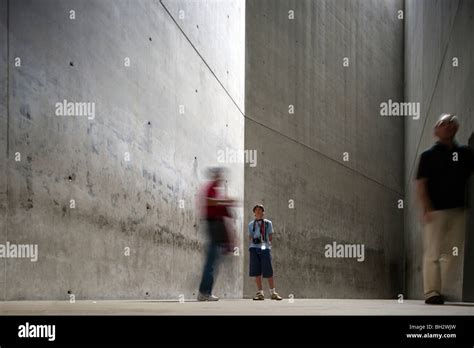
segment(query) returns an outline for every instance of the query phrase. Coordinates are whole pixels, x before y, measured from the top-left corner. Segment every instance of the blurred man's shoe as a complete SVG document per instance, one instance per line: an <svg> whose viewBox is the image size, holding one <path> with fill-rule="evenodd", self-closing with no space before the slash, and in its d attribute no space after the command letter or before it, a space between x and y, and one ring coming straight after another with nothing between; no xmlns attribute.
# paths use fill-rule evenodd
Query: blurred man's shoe
<svg viewBox="0 0 474 348"><path fill-rule="evenodd" d="M442 296L438 295L437 295L429 297L425 300L425 304L439 305L443 305L444 304L444 300Z"/></svg>
<svg viewBox="0 0 474 348"><path fill-rule="evenodd" d="M199 292L197 298L198 301L207 301L208 296L205 295Z"/></svg>
<svg viewBox="0 0 474 348"><path fill-rule="evenodd" d="M282 300L282 299L281 295L280 297L278 293L274 292L273 292L271 296L272 301L273 300L277 300L278 301Z"/></svg>
<svg viewBox="0 0 474 348"><path fill-rule="evenodd" d="M210 301L218 301L219 299L220 298L216 296L211 294L208 298L207 300Z"/></svg>
<svg viewBox="0 0 474 348"><path fill-rule="evenodd" d="M199 292L197 299L199 301L217 301L220 299L216 296L211 294L212 295L208 295L200 293Z"/></svg>
<svg viewBox="0 0 474 348"><path fill-rule="evenodd" d="M255 300L264 300L264 296L263 291L259 291L255 294L257 295L252 299Z"/></svg>

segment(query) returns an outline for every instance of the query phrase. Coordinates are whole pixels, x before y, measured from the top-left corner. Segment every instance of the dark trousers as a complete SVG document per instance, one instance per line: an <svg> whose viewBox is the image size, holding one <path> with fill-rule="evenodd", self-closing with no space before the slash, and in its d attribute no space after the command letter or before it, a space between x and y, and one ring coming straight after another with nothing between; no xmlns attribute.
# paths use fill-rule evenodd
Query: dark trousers
<svg viewBox="0 0 474 348"><path fill-rule="evenodd" d="M198 290L203 294L208 295L212 294L213 287L215 278L215 271L217 264L219 256L219 252L221 245L223 241L221 236L225 233L225 228L224 224L222 220L207 220L207 228L210 241L209 241L206 258L204 265L203 273L200 285Z"/></svg>

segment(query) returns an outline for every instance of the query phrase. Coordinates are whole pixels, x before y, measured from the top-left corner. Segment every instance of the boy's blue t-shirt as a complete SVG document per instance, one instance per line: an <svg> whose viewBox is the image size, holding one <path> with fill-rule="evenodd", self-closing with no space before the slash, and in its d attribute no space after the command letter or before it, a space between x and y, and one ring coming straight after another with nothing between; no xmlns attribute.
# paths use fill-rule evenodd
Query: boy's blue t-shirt
<svg viewBox="0 0 474 348"><path fill-rule="evenodd" d="M249 248L262 248L262 246L267 249L271 249L271 245L269 242L269 236L274 233L273 232L272 222L271 221L267 219L262 219L264 220L257 220L259 221L253 220L251 221L248 226L248 234L253 238L261 238L261 224L265 222L265 243L261 243L257 244L253 243L253 241L250 241L250 245ZM254 226L254 221L255 223L255 229Z"/></svg>

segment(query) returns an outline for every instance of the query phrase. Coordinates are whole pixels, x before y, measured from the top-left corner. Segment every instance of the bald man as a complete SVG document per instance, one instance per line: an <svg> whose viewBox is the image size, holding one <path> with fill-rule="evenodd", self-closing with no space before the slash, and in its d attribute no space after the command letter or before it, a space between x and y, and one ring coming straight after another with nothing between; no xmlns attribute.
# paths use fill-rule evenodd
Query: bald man
<svg viewBox="0 0 474 348"><path fill-rule="evenodd" d="M459 128L458 118L452 114L442 114L436 123L434 129L434 135L438 139L435 145L421 154L417 174L417 194L422 209L423 231L423 277L425 304L444 305L444 294L448 294L455 300L461 300L464 239L466 222L466 197L468 180L474 169L474 156L472 151L469 147L459 145L455 140L455 136Z"/></svg>

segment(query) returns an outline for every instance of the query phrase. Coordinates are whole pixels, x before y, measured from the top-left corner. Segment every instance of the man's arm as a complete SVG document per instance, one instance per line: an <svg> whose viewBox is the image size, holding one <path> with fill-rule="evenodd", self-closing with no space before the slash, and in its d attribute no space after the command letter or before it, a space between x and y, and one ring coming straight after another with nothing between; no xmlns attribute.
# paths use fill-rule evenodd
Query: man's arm
<svg viewBox="0 0 474 348"><path fill-rule="evenodd" d="M422 211L422 219L425 223L429 221L430 213L433 209L432 203L428 193L428 179L431 177L430 154L429 152L425 152L421 154L418 165L416 177L416 189L418 201Z"/></svg>
<svg viewBox="0 0 474 348"><path fill-rule="evenodd" d="M427 185L427 179L425 178L421 178L417 180L416 179L417 194L418 200L422 210L423 218L426 222L427 222L429 218L429 214L433 209L433 207L430 199L428 194Z"/></svg>
<svg viewBox="0 0 474 348"><path fill-rule="evenodd" d="M207 197L207 201L206 199L207 205L212 206L224 205L229 206L233 205L237 202L235 200L231 199L223 199L213 198Z"/></svg>
<svg viewBox="0 0 474 348"><path fill-rule="evenodd" d="M472 147L468 147L470 154L471 171L471 175L474 175L474 149Z"/></svg>

